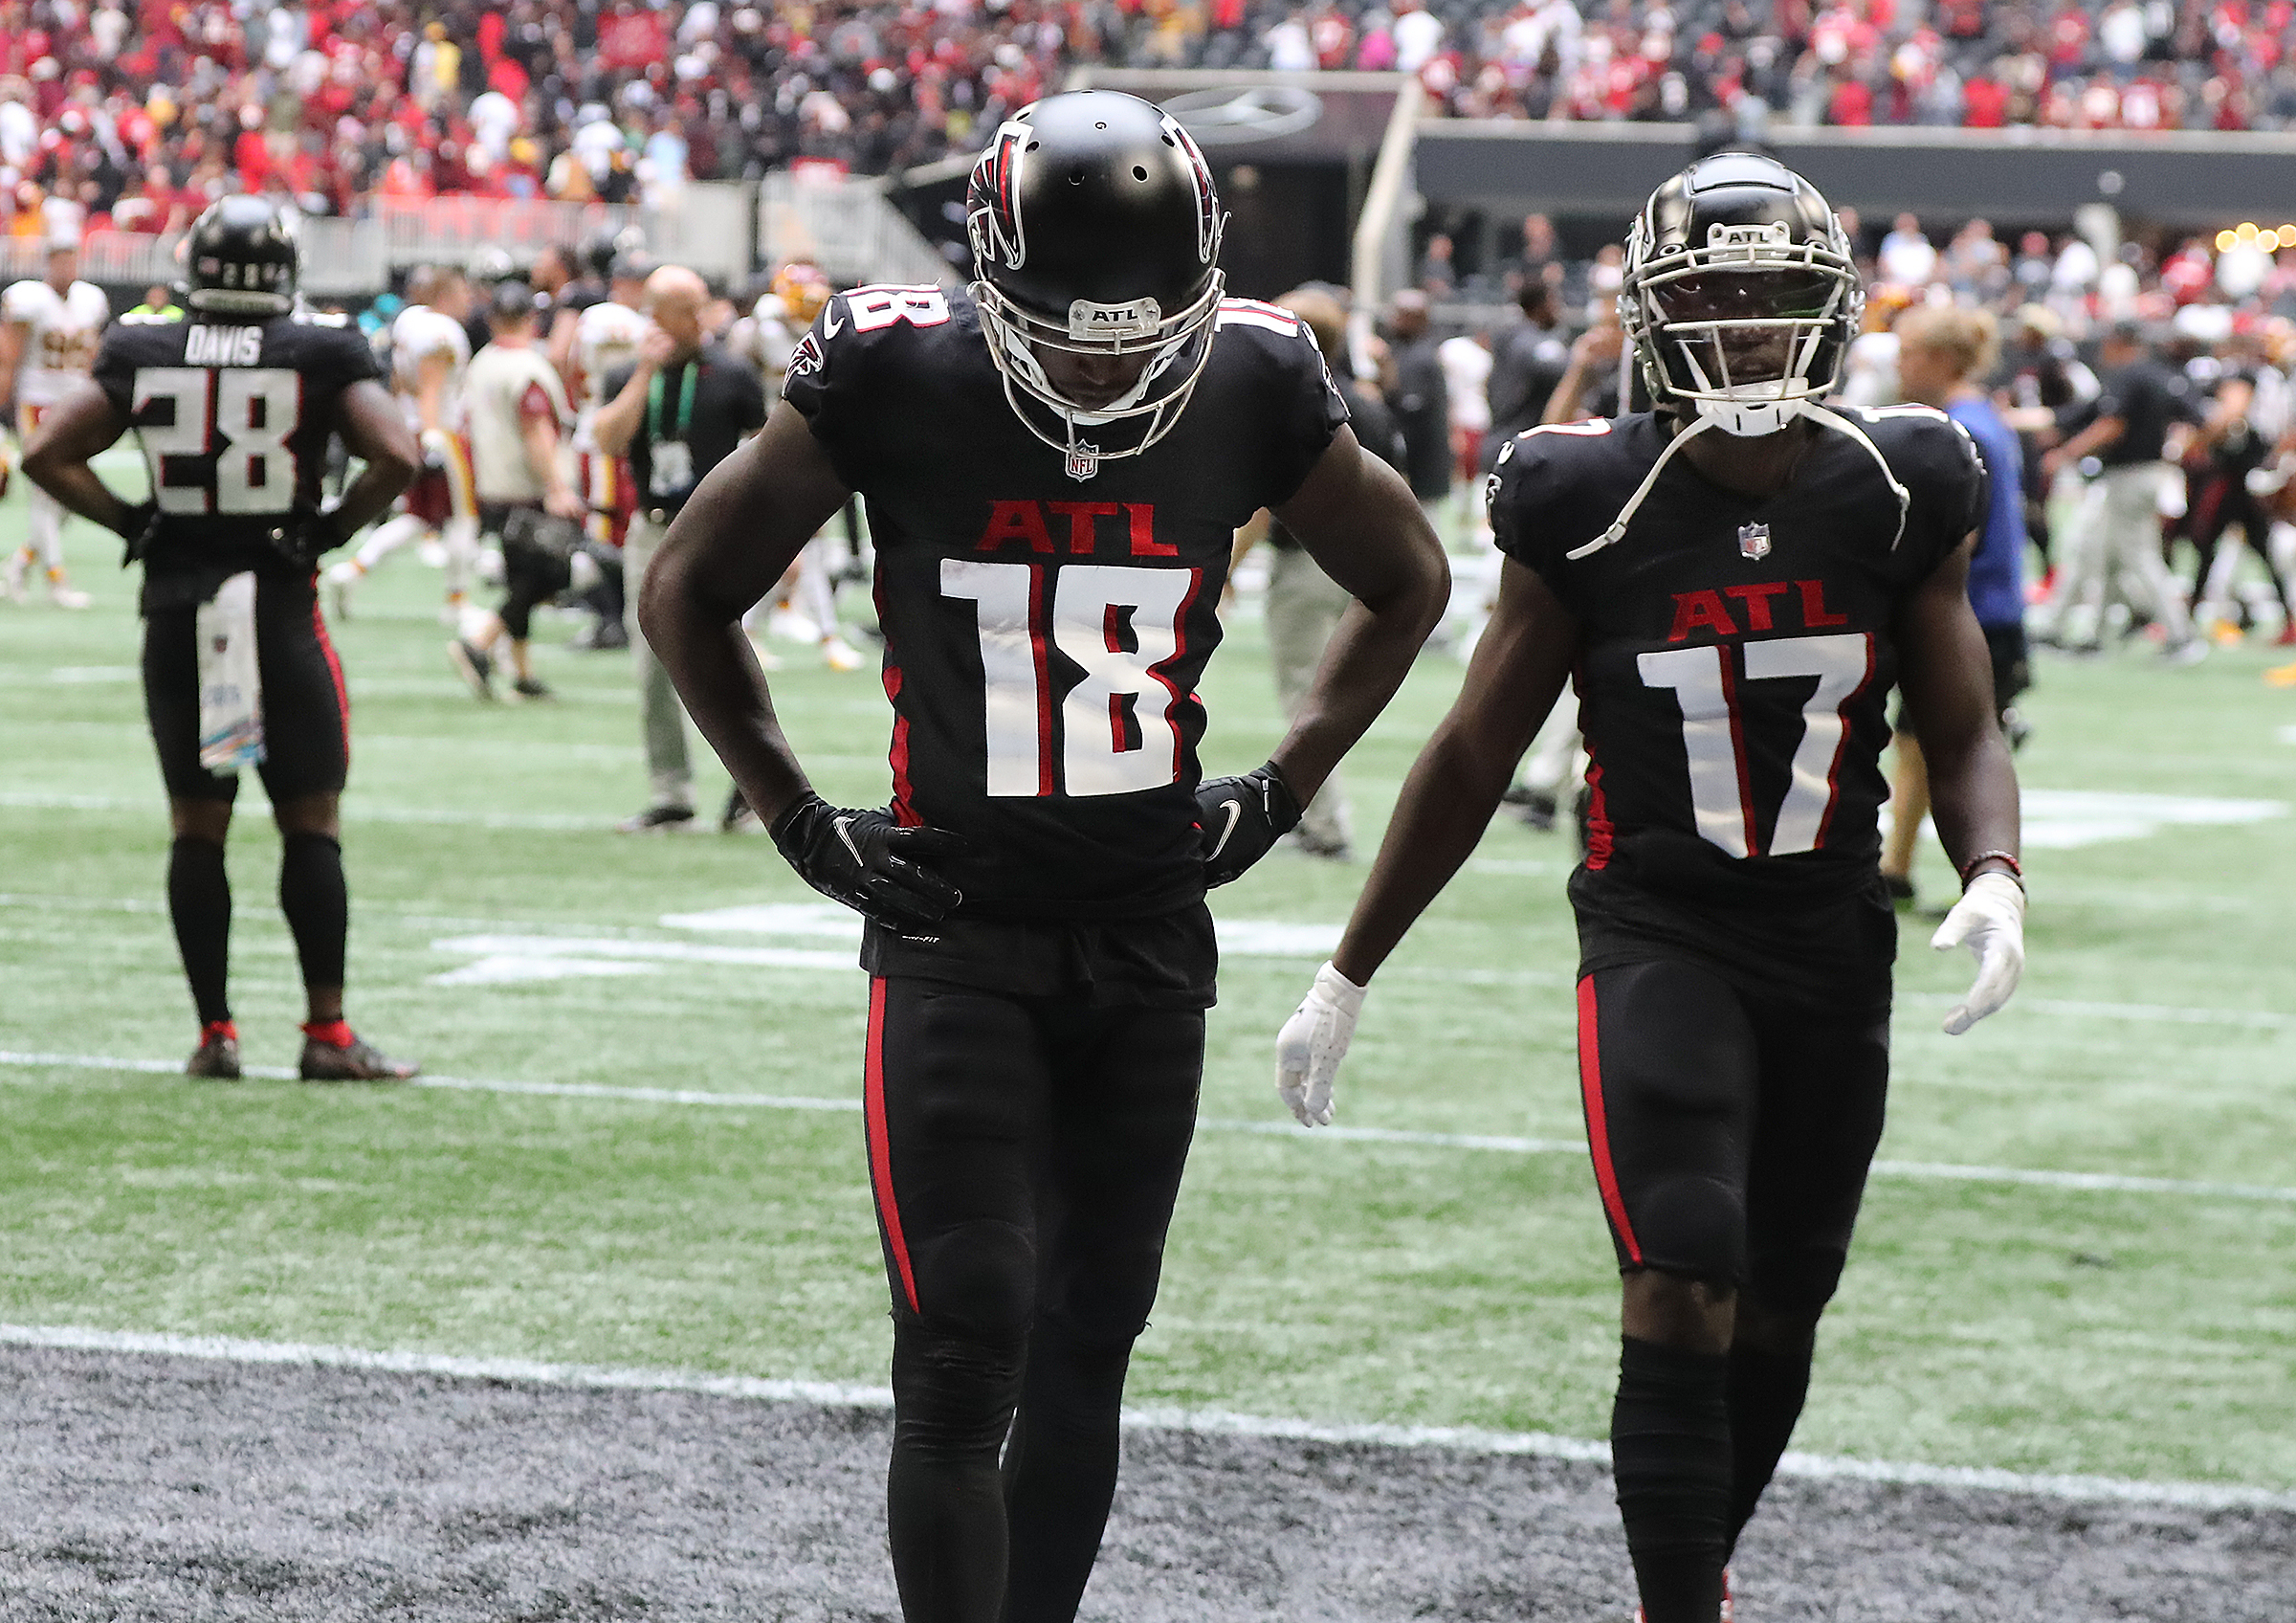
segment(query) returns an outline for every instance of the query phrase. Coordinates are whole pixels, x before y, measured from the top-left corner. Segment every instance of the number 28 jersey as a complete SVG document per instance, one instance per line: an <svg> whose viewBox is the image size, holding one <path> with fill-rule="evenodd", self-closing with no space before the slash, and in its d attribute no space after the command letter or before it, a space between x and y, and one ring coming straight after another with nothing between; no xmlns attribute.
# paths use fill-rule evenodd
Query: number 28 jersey
<svg viewBox="0 0 2296 1623"><path fill-rule="evenodd" d="M282 517L317 506L340 395L354 384L380 376L376 359L364 337L341 318L297 313L261 320L223 319L195 313L187 319L124 317L107 333L96 362L95 380L135 429L145 457L160 523L145 560L145 609L202 600L227 576L250 568L276 575L292 570L267 539Z"/></svg>
<svg viewBox="0 0 2296 1623"><path fill-rule="evenodd" d="M1892 628L1899 610L1982 518L1983 470L1966 434L1939 411L1914 407L1852 411L1909 499L1902 509L1873 456L1843 434L1815 427L1800 467L1785 490L1757 500L1712 485L1682 456L1669 463L1619 541L1573 560L1566 554L1605 533L1665 448L1666 421L1650 413L1532 430L1508 445L1488 485L1495 538L1502 551L1536 571L1579 623L1580 643L1574 679L1589 758L1590 826L1586 862L1572 885L1591 970L1618 958L1593 913L1639 936L1674 936L1760 976L1831 950L1809 919L1872 892L1886 782L1878 760L1889 735L1884 700L1898 673Z"/></svg>
<svg viewBox="0 0 2296 1623"><path fill-rule="evenodd" d="M1237 299L1223 302L1204 372L1174 429L1148 450L1070 475L1066 456L1031 434L1007 402L970 297L931 287L871 287L833 297L792 355L783 388L847 484L865 499L876 552L877 611L887 642L883 681L895 712L891 753L895 815L965 835L970 854L943 866L966 896L960 915L992 919L1145 917L1190 905L1203 895L1195 791L1205 715L1195 687L1221 633L1217 612L1235 530L1258 509L1289 500L1347 418L1310 333L1286 310Z"/></svg>

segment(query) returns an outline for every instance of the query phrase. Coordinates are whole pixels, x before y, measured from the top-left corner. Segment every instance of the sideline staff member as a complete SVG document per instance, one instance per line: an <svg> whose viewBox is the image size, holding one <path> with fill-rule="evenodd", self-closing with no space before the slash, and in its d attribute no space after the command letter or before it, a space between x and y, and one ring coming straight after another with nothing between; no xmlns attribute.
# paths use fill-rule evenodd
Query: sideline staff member
<svg viewBox="0 0 2296 1623"><path fill-rule="evenodd" d="M688 825L694 817L693 772L682 707L671 680L637 624L635 608L646 572L668 526L700 480L766 420L762 380L751 366L704 337L700 317L710 294L700 276L681 267L664 266L646 280L647 313L654 323L633 365L617 368L605 380L607 403L597 414L591 432L603 456L629 457L639 506L629 524L625 549L630 644L636 663L651 798L650 807L619 825L625 833L650 833Z"/></svg>

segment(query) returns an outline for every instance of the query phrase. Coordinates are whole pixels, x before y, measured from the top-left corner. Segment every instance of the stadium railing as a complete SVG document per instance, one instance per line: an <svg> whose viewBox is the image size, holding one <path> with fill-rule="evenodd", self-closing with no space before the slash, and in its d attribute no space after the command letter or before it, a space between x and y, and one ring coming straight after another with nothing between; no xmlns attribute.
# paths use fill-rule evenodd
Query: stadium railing
<svg viewBox="0 0 2296 1623"><path fill-rule="evenodd" d="M884 180L800 170L771 173L762 180L758 211L758 262L770 267L800 257L812 259L835 281L955 285L959 278L934 246L886 199Z"/></svg>

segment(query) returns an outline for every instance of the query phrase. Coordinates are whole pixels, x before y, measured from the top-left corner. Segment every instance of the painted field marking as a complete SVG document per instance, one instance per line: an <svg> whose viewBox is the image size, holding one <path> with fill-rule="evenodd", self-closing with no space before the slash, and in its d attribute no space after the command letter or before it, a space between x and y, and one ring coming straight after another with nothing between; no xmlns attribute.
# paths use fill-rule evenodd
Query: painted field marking
<svg viewBox="0 0 2296 1623"><path fill-rule="evenodd" d="M2101 1172L1881 1160L1872 1163L1873 1176L1907 1180L1995 1184L2096 1192L2156 1194L2296 1205L2296 1188ZM576 1099L707 1108L855 1113L862 1107L858 1099L750 1094L584 1083L488 1079L424 1075L402 1086L471 1093ZM1196 1123L1200 1132L1352 1144L1391 1145L1520 1155L1583 1157L1587 1152L1584 1141L1338 1124L1311 1129L1286 1120L1238 1120L1204 1118ZM67 1069L181 1076L180 1061L0 1049L0 1069ZM297 1073L290 1067L247 1066L246 1076L260 1080L296 1080Z"/></svg>
<svg viewBox="0 0 2296 1623"><path fill-rule="evenodd" d="M320 1367L594 1390L677 1391L767 1403L802 1403L827 1408L883 1411L893 1407L890 1389L869 1386L498 1358L62 1326L0 1323L0 1345L33 1348L215 1361L252 1366ZM1779 1475L1820 1480L1856 1480L2085 1501L2296 1512L2296 1492L2237 1484L2144 1480L2086 1475L2026 1474L1994 1468L1940 1466L1788 1452L1779 1464ZM1548 1434L1379 1423L1336 1423L1219 1411L1158 1407L1125 1409L1122 1421L1128 1430L1379 1446L1485 1456L1537 1457L1608 1465L1608 1443Z"/></svg>

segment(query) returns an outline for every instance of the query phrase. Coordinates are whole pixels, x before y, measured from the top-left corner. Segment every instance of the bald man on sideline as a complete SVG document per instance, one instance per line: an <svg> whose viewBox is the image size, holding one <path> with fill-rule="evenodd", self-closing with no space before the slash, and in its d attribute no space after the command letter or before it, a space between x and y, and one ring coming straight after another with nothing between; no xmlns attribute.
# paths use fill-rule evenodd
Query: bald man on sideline
<svg viewBox="0 0 2296 1623"><path fill-rule="evenodd" d="M701 277L684 267L663 266L647 278L643 308L651 324L634 363L609 371L592 434L602 454L629 457L638 504L624 544L629 632L640 692L650 796L649 806L618 826L626 833L661 833L687 827L695 821L694 778L683 707L667 674L647 643L636 618L639 587L667 528L700 480L765 420L766 403L762 380L751 365L706 339L700 316L712 296Z"/></svg>

